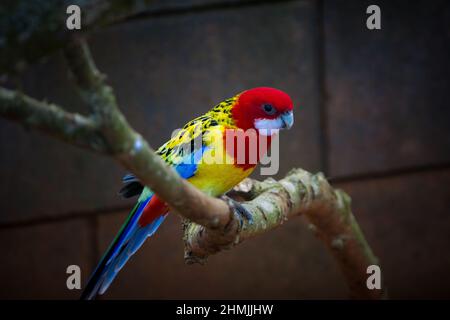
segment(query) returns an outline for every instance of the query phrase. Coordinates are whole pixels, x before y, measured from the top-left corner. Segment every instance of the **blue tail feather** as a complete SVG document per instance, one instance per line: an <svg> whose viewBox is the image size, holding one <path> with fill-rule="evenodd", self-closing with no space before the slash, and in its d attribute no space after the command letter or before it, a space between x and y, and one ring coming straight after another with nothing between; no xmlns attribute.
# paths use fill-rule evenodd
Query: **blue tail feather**
<svg viewBox="0 0 450 320"><path fill-rule="evenodd" d="M154 234L154 233L164 220L166 216L166 215L158 217L155 221L148 225L144 227L140 227L136 229L130 239L127 243L123 248L119 255L114 259L113 263L109 266L101 285L99 289L99 294L103 294L108 288L119 272L133 255L134 255L143 244L147 238Z"/></svg>
<svg viewBox="0 0 450 320"><path fill-rule="evenodd" d="M158 228L163 222L166 215L159 217L154 221L148 225L141 227L138 223L140 217L145 207L153 196L151 196L144 201L138 203L131 212L127 220L101 260L88 282L80 299L93 299L99 294L103 294L107 289L122 268L131 257L142 245L149 236L153 235Z"/></svg>

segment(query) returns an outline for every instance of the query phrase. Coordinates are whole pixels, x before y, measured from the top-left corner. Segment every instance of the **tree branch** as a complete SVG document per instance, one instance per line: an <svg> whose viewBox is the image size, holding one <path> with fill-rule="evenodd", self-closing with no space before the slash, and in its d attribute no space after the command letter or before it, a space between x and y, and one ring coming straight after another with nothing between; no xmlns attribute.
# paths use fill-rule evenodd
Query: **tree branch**
<svg viewBox="0 0 450 320"><path fill-rule="evenodd" d="M198 262L203 263L209 255L228 249L250 238L268 231L281 225L290 218L303 214L311 222L310 227L332 253L347 281L352 298L379 299L385 296L385 290L368 290L366 284L368 265L379 265L378 261L364 237L351 211L350 198L344 191L333 189L321 173L313 174L301 169L293 169L286 177L278 182L270 178L262 182L250 179L246 179L233 190L230 194L235 197L250 200L241 204L253 215L253 222L244 221L234 237L227 231L211 230L193 223L188 223L184 225L185 258L188 263Z"/></svg>
<svg viewBox="0 0 450 320"><path fill-rule="evenodd" d="M103 152L107 151L107 147L103 138L98 131L96 122L92 119L88 118L76 113L70 113L65 111L60 107L54 104L50 104L36 100L19 92L6 89L0 87L0 114L4 117L17 122L28 128L30 127L46 133L72 144L99 152Z"/></svg>
<svg viewBox="0 0 450 320"><path fill-rule="evenodd" d="M365 240L350 210L350 198L341 191L332 189L321 174L313 175L300 169L294 170L285 178L277 182L271 179L260 182L248 179L234 190L233 196L249 200L241 204L253 215L253 223L241 221L234 205L229 202L209 197L184 180L157 155L153 151L148 144L128 123L120 111L112 89L105 83L105 77L97 69L86 44L82 38L76 38L65 50L67 61L80 94L89 107L92 114L88 117L66 112L60 107L35 100L22 94L5 89L0 89L0 115L18 122L56 136L70 143L86 147L103 153L112 157L138 177L142 183L150 188L174 210L186 219L184 223L185 233L184 238L186 247L185 256L187 262L202 262L210 255L231 247L247 239L276 227L291 217L303 214L310 220L318 235L332 252L347 280L353 296L361 298L381 298L382 291L368 291L365 284L367 265L378 263Z"/></svg>

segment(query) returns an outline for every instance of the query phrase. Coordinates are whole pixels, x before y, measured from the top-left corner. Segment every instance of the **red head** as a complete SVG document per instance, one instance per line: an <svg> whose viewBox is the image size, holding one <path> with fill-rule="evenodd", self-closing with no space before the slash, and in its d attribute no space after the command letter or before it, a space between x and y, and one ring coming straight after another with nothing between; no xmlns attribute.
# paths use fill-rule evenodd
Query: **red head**
<svg viewBox="0 0 450 320"><path fill-rule="evenodd" d="M259 87L244 91L240 94L238 99L232 110L232 115L235 122L238 127L245 130L250 129L256 129L261 131L261 129L289 129L293 124L293 104L291 98L283 91L274 88L266 87Z"/></svg>

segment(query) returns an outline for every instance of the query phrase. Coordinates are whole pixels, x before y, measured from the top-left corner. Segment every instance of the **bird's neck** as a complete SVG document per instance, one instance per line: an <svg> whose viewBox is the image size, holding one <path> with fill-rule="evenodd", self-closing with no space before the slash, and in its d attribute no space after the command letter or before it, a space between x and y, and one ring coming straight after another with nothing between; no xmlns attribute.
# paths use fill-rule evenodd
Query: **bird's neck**
<svg viewBox="0 0 450 320"><path fill-rule="evenodd" d="M207 115L216 120L218 124L230 128L237 128L232 114L232 110L234 106L237 102L239 96L237 95L233 97L225 100L218 104L209 111L208 110Z"/></svg>

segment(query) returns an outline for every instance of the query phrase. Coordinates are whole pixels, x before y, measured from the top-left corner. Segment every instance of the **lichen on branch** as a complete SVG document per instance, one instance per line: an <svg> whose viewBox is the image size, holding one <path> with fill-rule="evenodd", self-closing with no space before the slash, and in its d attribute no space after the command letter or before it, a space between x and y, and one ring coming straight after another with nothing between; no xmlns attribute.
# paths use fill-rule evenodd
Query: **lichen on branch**
<svg viewBox="0 0 450 320"><path fill-rule="evenodd" d="M332 188L322 173L313 174L301 169L292 169L283 179L276 181L270 178L262 182L251 179L246 179L233 189L229 194L234 197L247 200L241 204L253 215L253 223L243 220L243 224L239 229L233 230L234 234L216 230L210 230L194 223L185 223L184 228L185 258L188 263L204 263L208 256L233 247L246 240L280 226L291 218L302 215L308 220L316 236L321 239L332 254L346 279L350 290L351 296L355 298L376 299L385 297L385 290L369 290L366 285L367 273L367 267L371 265L379 265L378 261L364 237L358 224L351 210L350 198L344 191Z"/></svg>

